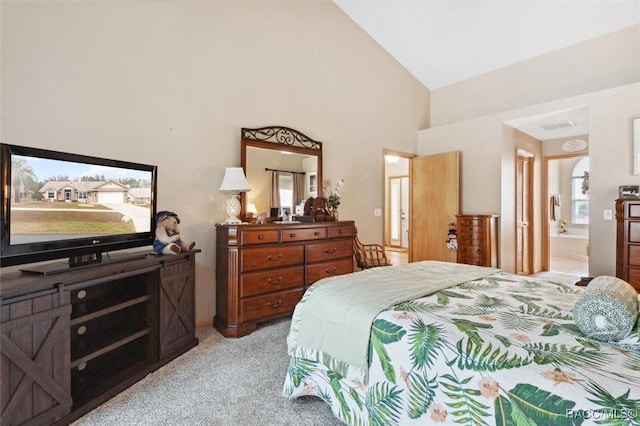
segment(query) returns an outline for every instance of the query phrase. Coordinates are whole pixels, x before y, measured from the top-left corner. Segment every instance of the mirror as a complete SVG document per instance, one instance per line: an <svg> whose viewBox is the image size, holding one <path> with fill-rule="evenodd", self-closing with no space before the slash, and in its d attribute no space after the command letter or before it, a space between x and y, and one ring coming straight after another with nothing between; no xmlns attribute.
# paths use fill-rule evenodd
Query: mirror
<svg viewBox="0 0 640 426"><path fill-rule="evenodd" d="M282 214L284 209L289 209L290 214L296 214L296 201L293 195L293 180L297 175L300 188L297 203L303 202L310 197L322 196L322 143L311 139L305 135L293 129L280 126L273 126L256 129L242 129L241 138L241 164L250 187L251 191L247 193L241 193L242 217L245 220L265 211L270 216L271 209L275 207L278 216ZM274 172L279 172L280 194L285 194L279 206L272 205L271 198ZM285 201L289 195L292 201Z"/></svg>

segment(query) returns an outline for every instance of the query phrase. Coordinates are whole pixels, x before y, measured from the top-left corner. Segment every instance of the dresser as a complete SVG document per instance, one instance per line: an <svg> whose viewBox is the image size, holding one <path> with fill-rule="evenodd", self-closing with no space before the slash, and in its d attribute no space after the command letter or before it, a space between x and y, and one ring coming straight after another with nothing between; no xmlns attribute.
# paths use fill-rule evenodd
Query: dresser
<svg viewBox="0 0 640 426"><path fill-rule="evenodd" d="M489 214L463 214L457 216L457 238L458 242L457 255L457 262L467 264L491 267L498 267L498 227L497 229L499 215Z"/></svg>
<svg viewBox="0 0 640 426"><path fill-rule="evenodd" d="M250 334L260 322L279 317L290 315L306 289L319 279L353 272L353 242L355 225L353 221L338 221L340 222L249 224L216 226L216 312L213 326L226 337L238 337Z"/></svg>
<svg viewBox="0 0 640 426"><path fill-rule="evenodd" d="M640 199L617 199L616 204L617 238L616 247L616 276L621 279L630 283L636 290L640 291Z"/></svg>

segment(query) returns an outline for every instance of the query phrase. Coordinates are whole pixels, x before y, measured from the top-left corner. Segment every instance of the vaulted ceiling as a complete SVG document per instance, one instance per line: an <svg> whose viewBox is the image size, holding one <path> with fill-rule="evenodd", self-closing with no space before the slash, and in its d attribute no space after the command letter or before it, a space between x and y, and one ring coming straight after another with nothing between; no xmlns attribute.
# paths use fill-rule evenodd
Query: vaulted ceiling
<svg viewBox="0 0 640 426"><path fill-rule="evenodd" d="M426 87L433 90L493 71L640 23L640 0L333 0L343 11ZM509 124L539 139L544 140L588 134L588 110L581 108L517 121ZM544 129L557 124L557 129ZM565 125L571 121L575 125Z"/></svg>

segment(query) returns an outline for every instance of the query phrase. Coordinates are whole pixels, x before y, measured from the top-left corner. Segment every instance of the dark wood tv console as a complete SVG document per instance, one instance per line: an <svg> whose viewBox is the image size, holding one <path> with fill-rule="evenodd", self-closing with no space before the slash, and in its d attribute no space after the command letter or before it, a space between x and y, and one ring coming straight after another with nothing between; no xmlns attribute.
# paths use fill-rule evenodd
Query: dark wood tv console
<svg viewBox="0 0 640 426"><path fill-rule="evenodd" d="M199 343L195 335L195 255L199 250L173 255L152 255L50 275L19 272L3 273L0 277L0 378L0 422L3 426L29 424L68 424Z"/></svg>

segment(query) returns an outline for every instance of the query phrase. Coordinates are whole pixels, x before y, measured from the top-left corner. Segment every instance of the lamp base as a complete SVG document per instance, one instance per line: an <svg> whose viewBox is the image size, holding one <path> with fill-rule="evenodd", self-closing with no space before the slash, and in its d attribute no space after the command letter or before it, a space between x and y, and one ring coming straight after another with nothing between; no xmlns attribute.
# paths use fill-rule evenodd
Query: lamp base
<svg viewBox="0 0 640 426"><path fill-rule="evenodd" d="M239 198L239 194L237 192L233 192L228 195L226 204L226 208L227 218L223 224L239 224L243 221L238 218L238 216L240 213L241 207Z"/></svg>

